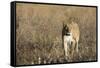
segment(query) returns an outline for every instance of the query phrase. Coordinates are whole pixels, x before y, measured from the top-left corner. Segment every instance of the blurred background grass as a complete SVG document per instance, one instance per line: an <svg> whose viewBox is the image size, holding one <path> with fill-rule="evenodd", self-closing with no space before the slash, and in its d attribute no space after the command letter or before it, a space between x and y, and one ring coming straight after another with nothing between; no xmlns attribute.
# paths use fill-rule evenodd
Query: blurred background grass
<svg viewBox="0 0 100 68"><path fill-rule="evenodd" d="M64 51L64 49L62 43L62 35L63 21L64 23L68 23L70 22L70 18L74 18L74 21L78 23L80 30L79 50L79 53L74 53L74 55L69 57L71 57L71 62L86 61L95 61L96 59L96 8L94 7L85 7L67 6L47 5L35 4L31 4L17 3L16 10L16 61L17 65L21 65L26 64L24 65L33 64L42 64L59 63L67 63L67 60L65 60Z"/></svg>

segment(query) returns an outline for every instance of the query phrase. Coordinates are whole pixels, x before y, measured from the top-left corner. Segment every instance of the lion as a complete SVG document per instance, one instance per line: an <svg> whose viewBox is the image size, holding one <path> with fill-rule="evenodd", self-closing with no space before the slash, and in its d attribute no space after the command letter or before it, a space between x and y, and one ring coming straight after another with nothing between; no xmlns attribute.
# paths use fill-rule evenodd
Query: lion
<svg viewBox="0 0 100 68"><path fill-rule="evenodd" d="M79 43L78 45L79 41L80 33L78 24L75 22L71 21L70 23L64 24L63 25L62 36L64 48L65 55L67 59L69 59L67 58L71 55L70 54L74 55L72 54L75 52L79 53L78 52L79 48L78 49L79 45Z"/></svg>

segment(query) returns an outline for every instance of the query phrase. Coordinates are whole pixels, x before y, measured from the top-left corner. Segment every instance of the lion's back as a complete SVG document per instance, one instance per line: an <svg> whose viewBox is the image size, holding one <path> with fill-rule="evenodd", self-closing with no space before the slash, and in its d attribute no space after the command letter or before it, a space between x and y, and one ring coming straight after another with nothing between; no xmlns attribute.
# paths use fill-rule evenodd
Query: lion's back
<svg viewBox="0 0 100 68"><path fill-rule="evenodd" d="M70 24L69 27L71 32L74 39L79 40L80 34L80 32L79 27L77 23L74 22Z"/></svg>

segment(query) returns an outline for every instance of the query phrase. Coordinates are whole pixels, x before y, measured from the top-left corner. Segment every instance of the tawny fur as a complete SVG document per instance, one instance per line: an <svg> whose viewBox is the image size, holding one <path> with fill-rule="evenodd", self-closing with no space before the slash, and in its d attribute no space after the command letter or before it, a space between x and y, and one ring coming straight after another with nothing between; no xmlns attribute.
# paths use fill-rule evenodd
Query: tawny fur
<svg viewBox="0 0 100 68"><path fill-rule="evenodd" d="M70 36L64 35L63 34L64 39L63 37L64 41L64 45L65 55L68 59L68 57L70 54L69 55L70 51L71 49L71 52L72 56L75 51L78 52L78 48L79 44L78 46L79 41L80 33L78 24L74 22L70 22L72 23L65 24L67 25L65 29L68 31L70 32L67 32L72 34ZM70 45L71 48L69 48ZM67 44L70 43L69 45ZM70 38L70 42L69 40ZM67 30L67 29L68 29L69 30Z"/></svg>

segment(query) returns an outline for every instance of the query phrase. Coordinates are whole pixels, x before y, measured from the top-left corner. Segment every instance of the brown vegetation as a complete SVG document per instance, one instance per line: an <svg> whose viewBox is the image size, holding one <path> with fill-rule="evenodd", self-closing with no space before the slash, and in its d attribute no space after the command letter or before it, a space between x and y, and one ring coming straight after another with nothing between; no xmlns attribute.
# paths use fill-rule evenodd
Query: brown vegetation
<svg viewBox="0 0 100 68"><path fill-rule="evenodd" d="M17 3L16 10L16 28L16 61L17 65L21 65L38 64L42 64L59 63L66 63L67 61L66 59L65 61L64 50L62 43L62 34L63 22L67 22L66 23L70 22L70 18L74 18L74 21L79 25L80 31L79 49L79 53L74 53L73 57L72 55L71 58L72 62L81 61L92 61L96 60L96 8L92 7L84 7L66 6L48 5L33 4L29 4Z"/></svg>

